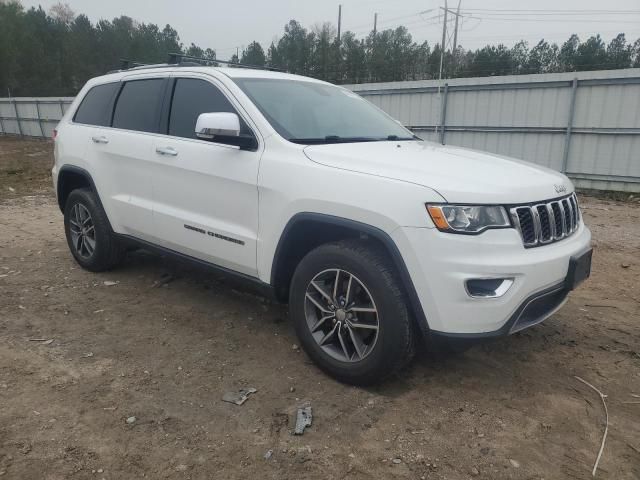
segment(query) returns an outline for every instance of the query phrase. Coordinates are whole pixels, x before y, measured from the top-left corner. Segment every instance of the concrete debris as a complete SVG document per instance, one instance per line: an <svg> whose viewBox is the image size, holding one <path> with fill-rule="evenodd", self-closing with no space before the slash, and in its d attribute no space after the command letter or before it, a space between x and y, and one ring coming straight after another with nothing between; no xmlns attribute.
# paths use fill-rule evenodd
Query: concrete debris
<svg viewBox="0 0 640 480"><path fill-rule="evenodd" d="M307 427L312 425L312 421L313 417L312 413L312 409L309 405L308 407L299 408L297 412L295 429L294 430L294 435L302 435Z"/></svg>
<svg viewBox="0 0 640 480"><path fill-rule="evenodd" d="M134 424L137 420L138 419L134 416L131 416L126 419L126 423L130 425Z"/></svg>
<svg viewBox="0 0 640 480"><path fill-rule="evenodd" d="M164 287L175 280L174 276L170 274L163 274L159 280L154 281L154 283L151 288L152 288Z"/></svg>
<svg viewBox="0 0 640 480"><path fill-rule="evenodd" d="M246 389L241 389L236 392L227 392L223 395L222 400L226 402L231 403L238 405L241 405L248 399L249 395L257 392L257 389L253 388L248 388Z"/></svg>

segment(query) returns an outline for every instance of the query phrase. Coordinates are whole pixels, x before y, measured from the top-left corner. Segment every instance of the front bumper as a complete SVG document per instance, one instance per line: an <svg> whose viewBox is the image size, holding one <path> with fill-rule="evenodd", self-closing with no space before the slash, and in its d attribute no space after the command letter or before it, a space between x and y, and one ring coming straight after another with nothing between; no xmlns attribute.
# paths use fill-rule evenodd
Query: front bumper
<svg viewBox="0 0 640 480"><path fill-rule="evenodd" d="M513 229L489 230L478 236L443 233L431 228L398 228L392 236L403 256L426 318L426 327L431 334L449 337L476 338L506 335L540 322L558 310L563 304L570 290L567 278L571 258L585 253L590 249L591 233L583 223L571 237L556 243L526 250L518 233ZM478 278L513 278L513 284L505 294L497 298L472 298L465 288L465 281Z"/></svg>

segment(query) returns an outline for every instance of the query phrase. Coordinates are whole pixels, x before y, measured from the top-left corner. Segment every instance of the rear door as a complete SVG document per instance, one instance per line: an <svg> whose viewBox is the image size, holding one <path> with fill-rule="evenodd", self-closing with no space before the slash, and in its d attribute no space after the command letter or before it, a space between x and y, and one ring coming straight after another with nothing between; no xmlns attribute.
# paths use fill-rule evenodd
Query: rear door
<svg viewBox="0 0 640 480"><path fill-rule="evenodd" d="M94 179L100 183L100 195L106 196L109 209L108 213L113 227L116 231L146 240L153 239L153 193L149 163L152 155L153 135L158 132L162 100L168 79L162 77L142 78L135 77L122 80L115 102L109 127L97 129L92 135L89 149L95 161L93 169L96 173Z"/></svg>
<svg viewBox="0 0 640 480"><path fill-rule="evenodd" d="M153 153L154 159L154 223L157 242L166 247L229 269L253 276L257 275L256 258L256 243L258 227L258 197L257 180L262 144L254 151L243 150L235 146L198 139L195 134L195 123L200 113L231 112L239 114L243 133L255 134L255 126L249 126L248 119L234 99L224 91L224 87L207 75L175 75L168 89L165 119L162 134L154 139Z"/></svg>

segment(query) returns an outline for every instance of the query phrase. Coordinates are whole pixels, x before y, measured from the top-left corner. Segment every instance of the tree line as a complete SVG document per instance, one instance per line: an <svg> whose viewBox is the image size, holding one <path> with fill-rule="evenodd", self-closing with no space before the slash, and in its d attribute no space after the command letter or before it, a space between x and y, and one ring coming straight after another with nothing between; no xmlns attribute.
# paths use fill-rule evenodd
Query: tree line
<svg viewBox="0 0 640 480"><path fill-rule="evenodd" d="M25 10L17 0L0 0L0 95L29 96L75 95L87 80L119 67L122 57L149 64L166 62L168 53L181 53L216 61L215 49L183 44L177 31L168 24L162 28L155 24L138 22L126 16L92 23L85 14L76 15L66 4L57 4L47 12L40 7ZM240 54L230 57L232 62L261 66L268 66L341 84L429 79L439 78L441 45L415 42L405 26L370 33L364 39L347 30L338 38L335 26L329 22L307 29L294 19L284 26L283 35L266 48L256 41L250 43ZM445 51L443 77L448 78L613 69L640 67L640 38L631 43L621 32L607 44L597 35L582 40L575 34L561 45L543 40L531 47L522 40L510 48L502 44L467 50L459 46Z"/></svg>

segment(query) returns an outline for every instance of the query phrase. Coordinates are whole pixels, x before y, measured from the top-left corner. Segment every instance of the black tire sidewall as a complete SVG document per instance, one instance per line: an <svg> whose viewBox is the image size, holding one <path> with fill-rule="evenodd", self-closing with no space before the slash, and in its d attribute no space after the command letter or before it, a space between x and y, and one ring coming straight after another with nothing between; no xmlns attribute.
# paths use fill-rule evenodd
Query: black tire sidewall
<svg viewBox="0 0 640 480"><path fill-rule="evenodd" d="M401 296L397 295L398 286L388 270L380 269L378 264L365 256L357 255L351 250L342 248L338 245L333 244L320 247L307 255L300 263L293 277L290 296L290 309L296 332L305 351L322 369L342 381L358 384L368 384L380 379L392 372L394 366L399 358L404 356L407 343L407 329L411 328L408 312ZM355 275L369 290L378 310L379 329L377 341L372 352L361 361L350 363L339 361L326 354L314 339L308 327L305 314L305 297L308 284L320 271L333 268L339 268Z"/></svg>
<svg viewBox="0 0 640 480"><path fill-rule="evenodd" d="M101 271L107 269L110 265L110 259L113 240L112 233L105 214L94 193L87 189L78 189L71 192L65 204L64 215L64 228L68 246L75 260L84 268L91 271ZM79 255L71 239L70 228L70 218L73 207L77 204L81 204L88 210L92 218L95 231L96 246L92 255L88 258L84 258Z"/></svg>

